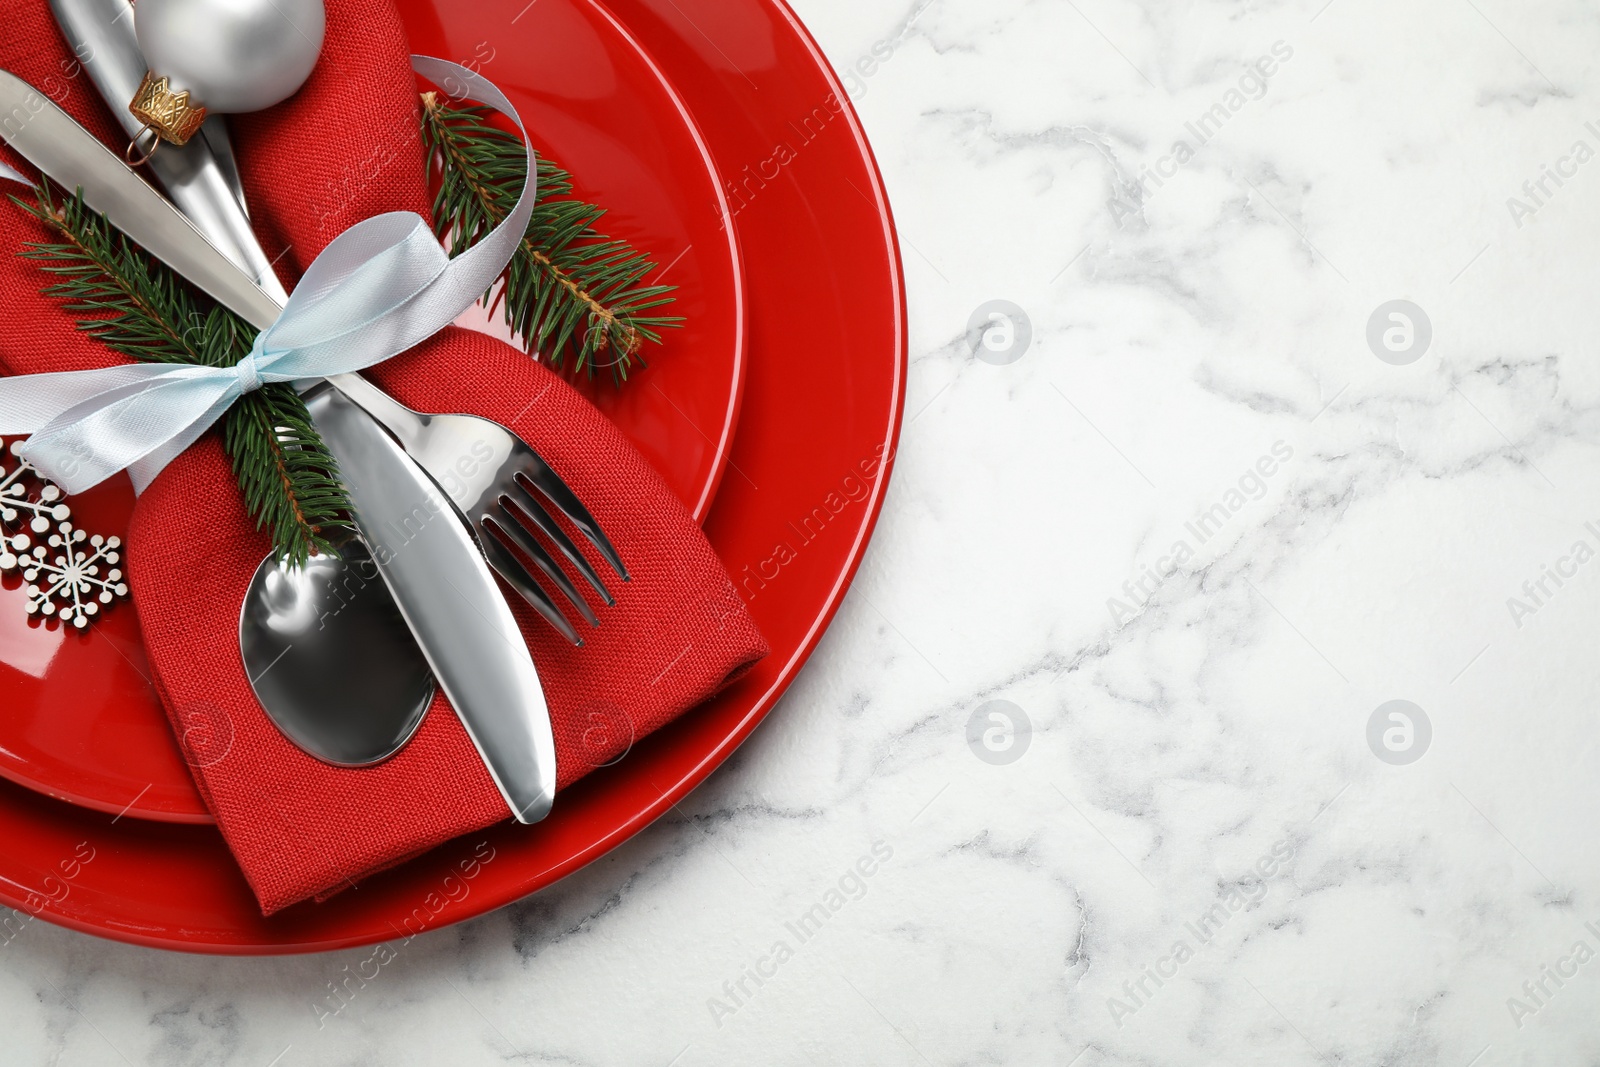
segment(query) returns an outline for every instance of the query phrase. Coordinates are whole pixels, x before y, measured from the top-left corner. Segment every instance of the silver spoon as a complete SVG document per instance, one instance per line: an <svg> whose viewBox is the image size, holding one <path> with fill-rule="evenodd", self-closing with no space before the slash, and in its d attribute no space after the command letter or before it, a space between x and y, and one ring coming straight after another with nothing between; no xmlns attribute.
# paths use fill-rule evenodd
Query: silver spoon
<svg viewBox="0 0 1600 1067"><path fill-rule="evenodd" d="M340 766L364 766L386 759L405 745L417 730L432 699L435 681L364 543L352 536L338 547L338 555L313 555L303 568L285 568L271 554L259 565L244 599L240 621L240 647L247 674L260 703L283 734L309 755ZM412 644L410 656L396 652Z"/></svg>
<svg viewBox="0 0 1600 1067"><path fill-rule="evenodd" d="M240 621L240 647L247 674L265 713L292 742L317 759L343 766L366 766L392 756L415 733L436 687L423 655L364 545L352 536L335 555L315 556L303 570L286 569L270 554L259 567L246 594ZM236 168L219 165L219 156L232 163L231 145L221 121L213 121L186 146L166 145L148 164L181 210L225 253L283 303L287 296L249 227ZM140 124L126 109L145 71L129 0L50 0L59 26L111 109L131 136Z"/></svg>

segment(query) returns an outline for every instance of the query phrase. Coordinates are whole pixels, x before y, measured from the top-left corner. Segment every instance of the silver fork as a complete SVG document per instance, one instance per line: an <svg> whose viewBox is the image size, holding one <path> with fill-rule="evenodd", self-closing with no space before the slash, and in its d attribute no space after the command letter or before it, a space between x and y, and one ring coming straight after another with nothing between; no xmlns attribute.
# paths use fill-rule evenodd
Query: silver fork
<svg viewBox="0 0 1600 1067"><path fill-rule="evenodd" d="M577 629L514 551L519 550L588 624L598 626L597 614L537 536L542 534L610 607L615 601L593 568L543 503L547 503L579 530L624 582L630 579L624 563L595 519L566 484L534 450L503 425L472 415L426 415L404 407L358 374L331 377L337 388L384 425L459 508L490 566L544 618L574 644L583 645ZM150 161L171 198L243 272L280 307L289 299L250 226L241 184L225 126L219 121L206 124L205 135L182 147L170 146ZM58 22L130 135L140 124L118 101L129 100L143 73L128 0L53 0Z"/></svg>
<svg viewBox="0 0 1600 1067"><path fill-rule="evenodd" d="M388 429L410 455L435 481L465 517L491 567L546 620L577 646L584 644L575 627L511 549L519 549L592 627L600 624L595 611L536 535L543 535L609 607L616 603L600 576L544 504L545 500L583 535L624 582L630 580L625 564L595 519L568 486L533 449L507 428L487 418L456 414L430 415L407 408L359 375L339 375L329 380Z"/></svg>

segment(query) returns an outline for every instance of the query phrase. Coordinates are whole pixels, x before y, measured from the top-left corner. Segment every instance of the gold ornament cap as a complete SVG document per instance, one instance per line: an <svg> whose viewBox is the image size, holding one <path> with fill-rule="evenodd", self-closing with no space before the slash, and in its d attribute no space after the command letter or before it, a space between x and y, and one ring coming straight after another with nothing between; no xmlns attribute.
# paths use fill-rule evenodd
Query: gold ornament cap
<svg viewBox="0 0 1600 1067"><path fill-rule="evenodd" d="M198 131L207 114L207 109L191 99L187 90L172 92L168 78L147 71L129 107L131 113L162 139L176 145L183 145Z"/></svg>

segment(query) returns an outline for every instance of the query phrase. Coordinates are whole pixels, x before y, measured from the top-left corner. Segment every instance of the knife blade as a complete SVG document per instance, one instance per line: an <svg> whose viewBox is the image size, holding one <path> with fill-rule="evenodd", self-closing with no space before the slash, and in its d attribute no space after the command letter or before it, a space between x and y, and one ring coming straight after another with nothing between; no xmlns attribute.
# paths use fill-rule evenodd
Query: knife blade
<svg viewBox="0 0 1600 1067"><path fill-rule="evenodd" d="M143 180L116 155L45 96L11 73L0 69L0 138L50 177L68 189L79 188L87 204L107 217L142 247L257 328L264 329L277 319L279 306L246 275L242 274L175 206Z"/></svg>
<svg viewBox="0 0 1600 1067"><path fill-rule="evenodd" d="M555 780L554 743L542 687L519 627L473 539L447 496L357 404L331 385L322 382L304 395L317 429L336 458L354 507L357 527L425 656L516 819L527 824L546 817L553 801Z"/></svg>
<svg viewBox="0 0 1600 1067"><path fill-rule="evenodd" d="M447 497L378 424L335 389L325 386L308 395L308 406L348 485L357 526L430 665L515 817L523 823L537 822L549 812L554 796L556 762L548 710L534 664L497 582ZM260 329L276 320L280 306L244 274L180 212L73 119L17 76L0 70L0 138L65 188L81 188L84 200L147 251Z"/></svg>

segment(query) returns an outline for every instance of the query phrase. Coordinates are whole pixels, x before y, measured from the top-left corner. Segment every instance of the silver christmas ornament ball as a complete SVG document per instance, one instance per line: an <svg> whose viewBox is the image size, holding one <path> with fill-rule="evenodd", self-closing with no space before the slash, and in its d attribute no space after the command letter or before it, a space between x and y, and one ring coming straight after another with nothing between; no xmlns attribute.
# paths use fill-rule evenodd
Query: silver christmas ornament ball
<svg viewBox="0 0 1600 1067"><path fill-rule="evenodd" d="M169 78L172 91L187 90L195 103L213 112L242 113L264 109L292 95L309 76L320 52L326 25L322 0L138 0L134 15L137 38L148 67L155 75Z"/></svg>

